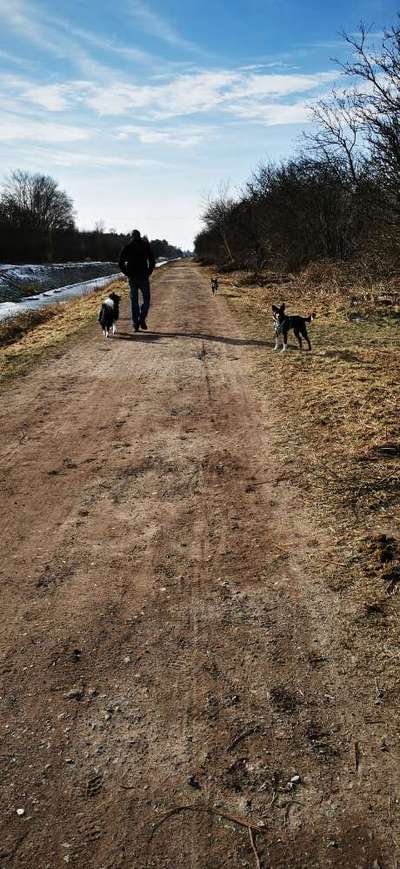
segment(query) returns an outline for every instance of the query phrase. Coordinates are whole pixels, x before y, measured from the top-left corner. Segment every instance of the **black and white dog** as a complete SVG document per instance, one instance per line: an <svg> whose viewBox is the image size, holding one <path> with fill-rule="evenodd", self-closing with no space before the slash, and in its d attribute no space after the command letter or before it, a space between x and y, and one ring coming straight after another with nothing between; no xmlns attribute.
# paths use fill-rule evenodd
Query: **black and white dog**
<svg viewBox="0 0 400 869"><path fill-rule="evenodd" d="M219 284L218 278L212 278L211 281L211 289L214 296L216 294L218 290Z"/></svg>
<svg viewBox="0 0 400 869"><path fill-rule="evenodd" d="M292 328L299 344L299 349L302 350L302 336L307 343L309 351L311 351L311 346L306 327L306 323L312 323L316 316L314 312L307 317L303 317L296 315L286 315L284 302L280 306L272 305L275 337L275 345L274 350L278 350L279 346L279 338L281 338L283 344L282 351L286 351L288 348L287 340L289 332Z"/></svg>
<svg viewBox="0 0 400 869"><path fill-rule="evenodd" d="M119 318L119 305L121 298L117 293L112 292L106 300L102 303L98 318L98 322L100 323L104 337L108 338L110 330L112 330L113 336L116 332L116 324Z"/></svg>

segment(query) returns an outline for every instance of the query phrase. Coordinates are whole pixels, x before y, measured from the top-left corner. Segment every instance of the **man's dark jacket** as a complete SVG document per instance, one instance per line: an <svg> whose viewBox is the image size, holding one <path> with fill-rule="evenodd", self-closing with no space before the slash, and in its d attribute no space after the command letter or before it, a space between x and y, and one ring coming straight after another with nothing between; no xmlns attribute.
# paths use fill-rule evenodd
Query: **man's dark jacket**
<svg viewBox="0 0 400 869"><path fill-rule="evenodd" d="M130 278L137 279L147 278L155 268L155 258L147 239L140 238L132 240L122 249L119 260L119 266L122 272Z"/></svg>

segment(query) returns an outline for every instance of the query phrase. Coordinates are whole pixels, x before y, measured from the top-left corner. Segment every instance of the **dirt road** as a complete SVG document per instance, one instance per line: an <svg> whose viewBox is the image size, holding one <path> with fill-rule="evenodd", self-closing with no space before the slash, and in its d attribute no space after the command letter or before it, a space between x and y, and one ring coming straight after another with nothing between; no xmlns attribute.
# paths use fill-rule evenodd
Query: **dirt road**
<svg viewBox="0 0 400 869"><path fill-rule="evenodd" d="M221 869L225 867L395 867L392 835L394 756L380 741L379 709L356 702L351 652L338 646L335 598L327 595L323 577L313 569L313 553L325 545L323 532L309 523L296 486L285 482L285 471L275 459L268 434L277 407L267 419L249 380L253 341L243 338L223 299L211 297L207 278L191 263L175 263L155 278L151 333L132 336L125 308L118 338L105 342L95 327L9 387L2 402L1 531L4 542L1 569L1 777L0 866L48 869L69 865L97 869ZM271 353L268 334L264 353Z"/></svg>

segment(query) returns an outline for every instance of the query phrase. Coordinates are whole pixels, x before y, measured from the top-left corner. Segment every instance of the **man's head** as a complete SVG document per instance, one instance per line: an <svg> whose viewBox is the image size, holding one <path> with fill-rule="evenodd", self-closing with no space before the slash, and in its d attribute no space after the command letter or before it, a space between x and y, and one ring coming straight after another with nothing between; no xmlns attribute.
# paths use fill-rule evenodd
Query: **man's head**
<svg viewBox="0 0 400 869"><path fill-rule="evenodd" d="M141 237L140 231L136 229L132 231L132 239L135 240L139 240Z"/></svg>

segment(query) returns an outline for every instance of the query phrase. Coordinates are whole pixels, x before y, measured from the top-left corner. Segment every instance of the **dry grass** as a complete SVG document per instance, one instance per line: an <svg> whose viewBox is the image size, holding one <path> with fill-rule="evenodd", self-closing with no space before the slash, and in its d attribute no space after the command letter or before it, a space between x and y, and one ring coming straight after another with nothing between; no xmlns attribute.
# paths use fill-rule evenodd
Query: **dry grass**
<svg viewBox="0 0 400 869"><path fill-rule="evenodd" d="M371 670L384 693L393 700L399 687L400 569L400 437L399 424L400 402L400 320L395 289L388 301L388 287L353 288L345 293L337 284L310 286L306 280L274 275L262 287L248 286L244 275L220 276L220 292L227 297L240 319L245 333L267 342L267 346L254 350L254 376L258 389L268 403L267 414L274 422L271 438L287 479L298 485L317 526L323 526L329 541L331 564L321 563L328 592L345 597L349 620L343 625L343 641L364 655L367 647L371 655ZM308 328L314 352L299 353L293 337L291 353L270 352L273 346L271 304L286 301L288 312L303 314L316 310L318 319ZM379 537L384 533L395 541L388 578L387 565L379 554Z"/></svg>
<svg viewBox="0 0 400 869"><path fill-rule="evenodd" d="M89 295L55 306L50 306L38 311L23 313L16 318L0 323L0 385L17 375L25 373L35 361L61 344L68 338L95 322L100 302L111 285L122 294L126 292L126 283L121 281L115 281Z"/></svg>
<svg viewBox="0 0 400 869"><path fill-rule="evenodd" d="M59 308L55 305L49 306L45 308L37 310L25 311L14 317L10 317L0 322L0 348L9 345L28 333L37 326L51 319L59 314Z"/></svg>

